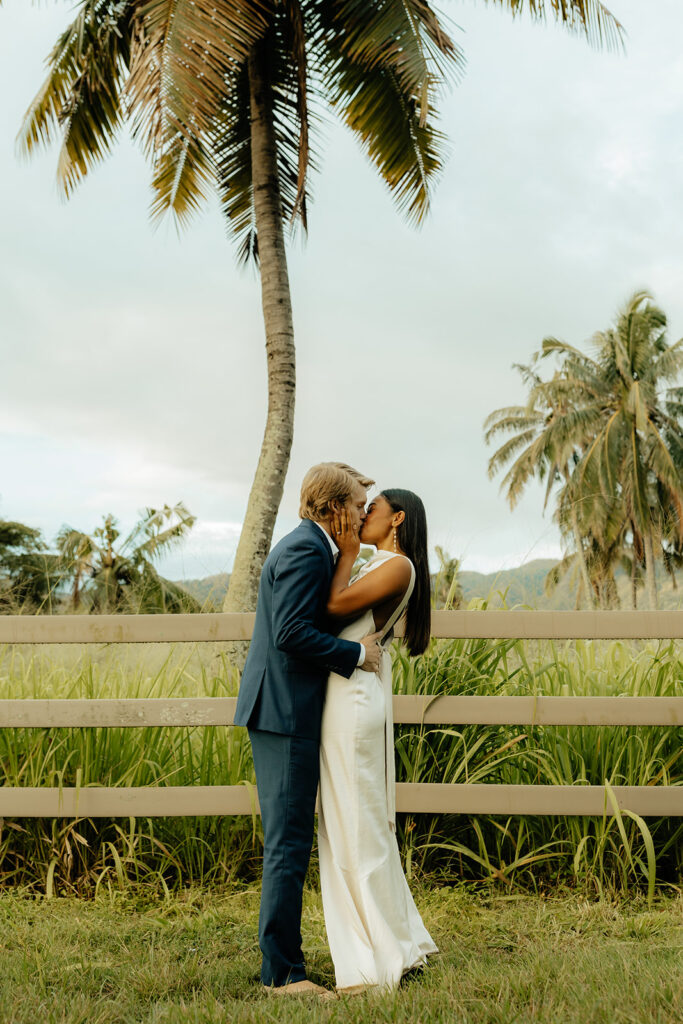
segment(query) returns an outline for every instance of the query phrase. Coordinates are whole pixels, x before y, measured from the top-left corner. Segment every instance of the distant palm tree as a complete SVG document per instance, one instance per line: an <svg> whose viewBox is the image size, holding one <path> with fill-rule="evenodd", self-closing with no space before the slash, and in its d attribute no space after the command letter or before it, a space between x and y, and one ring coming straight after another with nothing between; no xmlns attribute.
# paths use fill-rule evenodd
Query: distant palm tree
<svg viewBox="0 0 683 1024"><path fill-rule="evenodd" d="M661 526L662 542L662 551L665 570L670 574L673 589L677 589L676 569L683 568L683 541L680 528L680 512L675 506L659 488L659 504L662 509L662 522ZM668 428L665 432L665 440L679 474L683 480L683 387L668 389L665 404L666 411L672 422L679 425L679 430Z"/></svg>
<svg viewBox="0 0 683 1024"><path fill-rule="evenodd" d="M670 447L670 438L681 436L681 422L667 406L662 385L676 380L683 370L683 338L670 347L666 339L666 315L652 303L652 296L643 291L634 294L619 313L614 326L593 336L592 343L598 352L594 360L558 339L548 338L543 341L543 355L557 354L564 357L563 368L578 405L591 425L599 415L601 423L575 470L579 491L588 479L597 482L605 502L611 503L618 494L623 502L625 515L633 530L634 550L643 539L646 581L651 609L657 607L655 568L655 545L661 547L664 532L665 508L670 507L675 514L666 520L679 542L683 542L683 475Z"/></svg>
<svg viewBox="0 0 683 1024"><path fill-rule="evenodd" d="M242 258L254 257L260 266L268 371L268 411L264 436L225 604L227 612L254 608L260 572L270 546L293 440L295 377L294 333L283 227L298 220L306 229L309 169L313 161L311 129L318 119L311 106L327 105L347 123L408 218L419 222L428 208L431 185L442 166L444 136L435 128L435 92L449 75L461 73L464 59L426 0L106 0L83 0L79 13L52 50L49 75L27 114L22 137L26 152L58 135L63 137L57 175L66 194L108 153L125 119L153 164L154 217L171 210L183 224L213 189L217 191L231 233L236 237ZM622 27L598 0L494 0L514 15L526 10L538 20L548 14L598 45L619 45Z"/></svg>
<svg viewBox="0 0 683 1024"><path fill-rule="evenodd" d="M159 510L148 508L139 522L120 544L116 543L120 536L116 520L111 514L104 517L103 525L88 535L67 526L62 529L57 538L63 576L71 581L71 598L73 611L83 606L89 611L107 613L197 612L201 610L199 603L181 587L159 575L152 563L186 537L195 521L181 502L173 507L165 506Z"/></svg>
<svg viewBox="0 0 683 1024"><path fill-rule="evenodd" d="M0 520L0 612L6 614L34 613L43 611L52 612L57 589L60 583L59 559L56 555L48 551L40 530L19 522Z"/></svg>
<svg viewBox="0 0 683 1024"><path fill-rule="evenodd" d="M586 566L591 588L591 603L603 609L619 607L619 598L615 575L618 568L631 572L631 562L627 554L626 537L629 524L619 497L612 501L606 501L598 490L590 494L590 486L585 486L588 493L579 504L576 517L581 540L581 558ZM550 594L568 570L580 564L576 551L571 551L550 570L545 582L545 592ZM569 527L566 498L560 490L555 517L564 536L574 536L574 526ZM583 579L578 589L576 607L580 607L580 595L585 591L585 583ZM577 484L573 477L568 486L572 487ZM635 569L636 581L640 580Z"/></svg>
<svg viewBox="0 0 683 1024"><path fill-rule="evenodd" d="M513 364L530 390L526 405L503 407L492 412L484 422L486 444L500 433L513 433L512 437L501 445L489 460L488 473L490 479L508 463L512 463L501 483L501 490L507 488L506 496L511 509L515 507L528 483L536 477L542 481L547 478L543 509L546 509L553 485L564 481L558 512L561 526L570 524L575 549L569 560L575 560L579 568L586 600L591 607L593 603L593 586L588 569L579 519L579 509L583 499L573 483L572 474L583 444L594 427L594 418L586 416L581 408L574 406L572 393L564 376L558 371L551 380L543 381L535 367L539 357L535 355L530 365Z"/></svg>

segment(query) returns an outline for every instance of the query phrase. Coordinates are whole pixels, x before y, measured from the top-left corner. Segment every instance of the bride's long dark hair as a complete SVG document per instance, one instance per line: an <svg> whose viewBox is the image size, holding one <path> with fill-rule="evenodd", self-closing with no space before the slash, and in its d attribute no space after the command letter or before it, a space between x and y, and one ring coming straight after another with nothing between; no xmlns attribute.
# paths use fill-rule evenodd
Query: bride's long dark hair
<svg viewBox="0 0 683 1024"><path fill-rule="evenodd" d="M394 512L404 511L405 515L404 521L397 527L397 540L401 548L414 565L416 577L413 591L406 610L406 619L405 642L412 656L423 653L429 644L431 619L431 591L428 558L426 514L422 500L412 491L401 489L390 489L381 491L381 496L385 498Z"/></svg>

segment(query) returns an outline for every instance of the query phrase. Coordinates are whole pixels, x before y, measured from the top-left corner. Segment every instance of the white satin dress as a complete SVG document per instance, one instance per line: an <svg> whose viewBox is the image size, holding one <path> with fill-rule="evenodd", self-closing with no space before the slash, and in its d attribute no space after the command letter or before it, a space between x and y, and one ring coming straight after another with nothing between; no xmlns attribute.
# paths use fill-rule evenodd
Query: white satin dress
<svg viewBox="0 0 683 1024"><path fill-rule="evenodd" d="M338 988L366 985L394 988L408 969L425 963L427 955L438 952L419 915L402 869L395 831L395 782L391 659L388 651L383 652L379 675L356 669L349 680L333 672L329 677L322 721L320 756L320 801L318 817L319 864L325 922ZM376 629L370 609L338 634L347 640L359 640ZM405 557L380 550L360 569L359 577L375 569L390 557ZM405 609L416 578L411 562L411 583L396 611L385 627L386 635Z"/></svg>

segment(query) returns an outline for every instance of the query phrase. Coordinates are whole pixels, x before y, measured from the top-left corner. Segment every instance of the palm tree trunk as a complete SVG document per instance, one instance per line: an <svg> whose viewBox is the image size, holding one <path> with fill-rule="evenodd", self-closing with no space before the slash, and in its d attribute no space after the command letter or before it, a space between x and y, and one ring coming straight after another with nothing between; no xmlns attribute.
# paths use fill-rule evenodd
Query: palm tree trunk
<svg viewBox="0 0 683 1024"><path fill-rule="evenodd" d="M592 597L593 590L588 572L576 510L572 501L571 508L571 519L575 545L585 592L589 607L594 607L594 602ZM565 471L565 477L568 483L568 475Z"/></svg>
<svg viewBox="0 0 683 1024"><path fill-rule="evenodd" d="M646 571L646 576L649 599L651 609L657 609L658 605L657 593L655 575L655 560L652 536L651 530L647 530L644 536Z"/></svg>
<svg viewBox="0 0 683 1024"><path fill-rule="evenodd" d="M631 587L631 592L632 608L637 611L637 580L636 573L637 569L636 564L636 559L635 546L632 555Z"/></svg>
<svg viewBox="0 0 683 1024"><path fill-rule="evenodd" d="M293 323L279 188L271 86L268 77L265 45L261 42L252 51L249 58L249 74L251 109L252 180L265 329L268 376L268 407L265 431L228 589L223 607L226 612L250 611L255 608L261 569L270 549L273 530L283 491L293 438L295 383L295 356Z"/></svg>

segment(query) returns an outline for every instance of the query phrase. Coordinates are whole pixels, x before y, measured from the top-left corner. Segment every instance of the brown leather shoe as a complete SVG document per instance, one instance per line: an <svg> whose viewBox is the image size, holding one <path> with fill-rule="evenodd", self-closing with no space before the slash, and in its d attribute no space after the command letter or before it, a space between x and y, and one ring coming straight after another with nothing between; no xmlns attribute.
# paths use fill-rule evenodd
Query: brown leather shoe
<svg viewBox="0 0 683 1024"><path fill-rule="evenodd" d="M321 999L336 999L333 992L306 979L281 986L265 986L270 994L280 996L314 996Z"/></svg>

